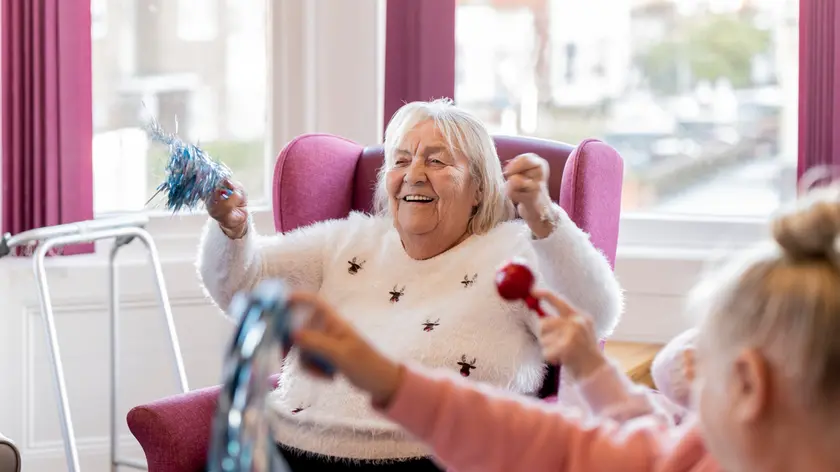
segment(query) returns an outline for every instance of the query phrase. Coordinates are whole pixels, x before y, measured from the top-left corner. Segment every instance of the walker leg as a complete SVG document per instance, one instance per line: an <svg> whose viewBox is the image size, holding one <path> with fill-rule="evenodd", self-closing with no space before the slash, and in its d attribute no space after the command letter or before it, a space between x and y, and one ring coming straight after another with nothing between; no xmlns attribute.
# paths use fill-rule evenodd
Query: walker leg
<svg viewBox="0 0 840 472"><path fill-rule="evenodd" d="M155 275L158 291L158 298L165 317L177 374L182 393L187 393L189 389L179 342L175 327L168 295L164 280L163 273L157 249L152 237L147 231L141 229L137 234L147 247Z"/></svg>
<svg viewBox="0 0 840 472"><path fill-rule="evenodd" d="M119 382L118 371L119 362L118 357L119 352L118 339L119 326L118 322L119 310L119 290L117 268L115 264L116 254L120 245L116 240L109 254L109 277L110 303L110 353L111 367L110 412L110 435L111 445L110 450L111 472L116 472L118 468L118 430L116 421L117 415L118 386Z"/></svg>
<svg viewBox="0 0 840 472"><path fill-rule="evenodd" d="M115 262L118 250L132 241L134 236L118 237L114 243L109 254L110 292L111 296L110 317L110 342L111 372L110 409L110 430L111 446L110 450L111 464L111 472L117 472L120 466L130 467L142 470L146 469L146 465L138 461L119 458L119 442L117 416L118 409L119 361L119 282L117 267Z"/></svg>
<svg viewBox="0 0 840 472"><path fill-rule="evenodd" d="M80 468L78 453L71 417L69 402L57 337L54 316L51 303L44 263L47 252L54 246L49 241L45 241L36 251L34 259L35 272L38 284L41 309L44 320L52 365L53 374L59 399L58 404L68 472L79 472Z"/></svg>

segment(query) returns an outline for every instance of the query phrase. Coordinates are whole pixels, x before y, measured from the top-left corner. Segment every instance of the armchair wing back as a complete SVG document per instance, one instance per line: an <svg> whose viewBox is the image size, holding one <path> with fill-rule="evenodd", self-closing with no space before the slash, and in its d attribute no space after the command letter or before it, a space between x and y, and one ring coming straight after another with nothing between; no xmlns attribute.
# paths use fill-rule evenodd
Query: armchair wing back
<svg viewBox="0 0 840 472"><path fill-rule="evenodd" d="M378 169L384 160L384 150L382 146L365 147L343 138L326 134L308 134L295 138L280 153L274 171L273 199L276 231L284 232L322 220L345 217L350 211L370 211ZM554 141L524 137L496 136L495 141L500 159L504 161L523 153L536 153L548 161L550 168L549 193L561 205L577 225L589 234L594 245L614 264L617 241L623 174L623 162L618 152L603 142L592 139L583 140L577 147Z"/></svg>

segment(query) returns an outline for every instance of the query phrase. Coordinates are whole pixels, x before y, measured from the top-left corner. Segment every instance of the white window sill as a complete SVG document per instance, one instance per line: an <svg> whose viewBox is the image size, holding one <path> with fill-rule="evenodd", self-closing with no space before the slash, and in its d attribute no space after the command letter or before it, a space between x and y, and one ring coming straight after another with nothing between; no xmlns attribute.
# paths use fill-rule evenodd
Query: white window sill
<svg viewBox="0 0 840 472"><path fill-rule="evenodd" d="M164 211L147 212L150 222L144 227L152 236L162 262L179 261L195 258L200 236L208 218L206 212L200 211L175 215ZM70 257L48 257L45 262L45 267L50 268L94 267L107 265L113 239L95 241L95 251L90 254L83 254ZM117 260L119 265L129 265L146 264L148 251L141 242L133 242L118 251ZM274 232L274 215L268 207L258 207L252 210L253 220L258 232L265 234ZM32 270L32 259L28 257L23 258L10 256L0 259L0 266L14 270ZM103 218L117 215L98 215Z"/></svg>
<svg viewBox="0 0 840 472"><path fill-rule="evenodd" d="M707 257L748 247L760 240L767 234L767 220L756 218L685 217L666 215L644 214L631 214L622 217L619 232L618 251L619 257L669 258L678 257L682 258Z"/></svg>

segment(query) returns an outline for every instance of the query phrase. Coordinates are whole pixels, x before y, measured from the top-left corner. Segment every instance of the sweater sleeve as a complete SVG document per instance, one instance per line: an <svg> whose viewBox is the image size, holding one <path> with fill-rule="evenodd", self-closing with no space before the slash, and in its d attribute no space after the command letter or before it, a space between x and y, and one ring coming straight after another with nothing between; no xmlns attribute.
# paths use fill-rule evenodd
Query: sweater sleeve
<svg viewBox="0 0 840 472"><path fill-rule="evenodd" d="M538 258L540 272L547 287L561 294L574 306L591 316L595 324L597 336L602 339L612 333L618 323L623 307L623 296L622 291L607 260L602 253L595 248L588 235L579 228L559 205L554 204L553 208L559 214L559 221L556 228L548 237L532 242Z"/></svg>
<svg viewBox="0 0 840 472"><path fill-rule="evenodd" d="M685 408L691 408L691 383L686 376L685 353L689 350L695 349L697 333L697 329L693 328L686 331L670 341L655 357L651 367L652 378L658 389L668 398L677 404Z"/></svg>
<svg viewBox="0 0 840 472"><path fill-rule="evenodd" d="M321 287L324 253L332 226L330 222L319 223L283 234L268 236L259 235L250 220L248 230L242 238L234 240L225 235L216 222L211 219L205 226L201 240L197 264L198 274L205 291L219 307L226 311L234 295L239 291L252 289L260 281L267 278L282 278L293 288L316 291Z"/></svg>
<svg viewBox="0 0 840 472"><path fill-rule="evenodd" d="M649 416L653 420L668 426L674 425L674 417L673 408L669 409L665 399L659 400L654 392L647 388L633 383L613 362L608 362L587 378L581 380L575 385L592 413L597 417L610 419L619 422L625 422L638 417Z"/></svg>
<svg viewBox="0 0 840 472"><path fill-rule="evenodd" d="M621 424L613 421L586 422L572 416L574 410L566 410L525 397L506 396L479 384L469 383L453 376L422 371L413 367L406 367L402 384L384 414L431 447L435 457L449 469L461 472L503 472L515 470L563 472L587 472L595 470L624 470L632 472L652 471L665 452L665 445L670 443L668 428L647 417L641 417Z"/></svg>

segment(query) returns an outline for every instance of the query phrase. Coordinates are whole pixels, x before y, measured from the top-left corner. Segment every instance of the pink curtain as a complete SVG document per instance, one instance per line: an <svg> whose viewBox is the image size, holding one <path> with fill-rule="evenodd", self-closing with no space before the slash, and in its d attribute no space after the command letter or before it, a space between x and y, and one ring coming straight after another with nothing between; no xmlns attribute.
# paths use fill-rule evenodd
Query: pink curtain
<svg viewBox="0 0 840 472"><path fill-rule="evenodd" d="M386 125L397 109L407 102L440 98L454 98L455 80L455 22L456 0L388 0L386 6L386 45L384 115Z"/></svg>
<svg viewBox="0 0 840 472"><path fill-rule="evenodd" d="M90 0L2 0L0 31L2 55L2 231L14 234L35 228L85 220L93 218L92 121ZM91 252L92 245L64 248L63 254Z"/></svg>
<svg viewBox="0 0 840 472"><path fill-rule="evenodd" d="M799 125L798 174L800 178L810 169L819 167L840 165L840 6L836 0L800 0L799 51L800 56L799 87Z"/></svg>

